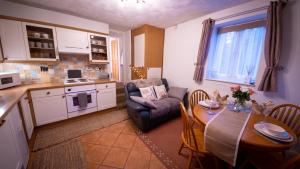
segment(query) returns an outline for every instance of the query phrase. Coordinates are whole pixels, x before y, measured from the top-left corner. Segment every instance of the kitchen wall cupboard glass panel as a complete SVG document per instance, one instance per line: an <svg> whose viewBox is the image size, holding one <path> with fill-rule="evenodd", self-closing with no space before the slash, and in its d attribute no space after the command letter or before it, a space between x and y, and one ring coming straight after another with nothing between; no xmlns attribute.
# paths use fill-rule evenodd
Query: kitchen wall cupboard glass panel
<svg viewBox="0 0 300 169"><path fill-rule="evenodd" d="M55 61L59 58L57 48L57 44L55 32L55 27L37 24L23 22L23 28L25 43L27 52L27 56L28 54L30 60L47 61Z"/></svg>
<svg viewBox="0 0 300 169"><path fill-rule="evenodd" d="M134 66L137 67L144 67L145 63L145 35L144 33L139 35L134 36Z"/></svg>
<svg viewBox="0 0 300 169"><path fill-rule="evenodd" d="M19 21L0 19L0 34L4 60L27 60L27 56L25 44L25 41L22 29L22 23Z"/></svg>
<svg viewBox="0 0 300 169"><path fill-rule="evenodd" d="M24 119L25 123L26 130L28 138L29 139L31 138L33 131L34 128L32 120L31 112L30 108L29 101L27 94L26 94L21 98L20 102L21 100L21 105Z"/></svg>
<svg viewBox="0 0 300 169"><path fill-rule="evenodd" d="M4 120L5 120L0 127L0 160L1 168L10 169L15 169L26 168L29 156L29 152L25 135L22 125L21 120L17 106L15 106L8 114L5 118Z"/></svg>
<svg viewBox="0 0 300 169"><path fill-rule="evenodd" d="M54 96L49 96L34 98L32 99L33 103L34 112L37 125L41 125L62 120L67 119L67 111L66 100L65 95L56 95Z"/></svg>
<svg viewBox="0 0 300 169"><path fill-rule="evenodd" d="M107 36L97 34L89 33L88 34L90 50L89 60L92 62L104 63L108 63L109 61L109 40Z"/></svg>
<svg viewBox="0 0 300 169"><path fill-rule="evenodd" d="M89 54L90 52L88 38L88 33L86 32L68 29L63 28L59 28L57 27L56 29L58 45L58 51L61 53L74 53Z"/></svg>

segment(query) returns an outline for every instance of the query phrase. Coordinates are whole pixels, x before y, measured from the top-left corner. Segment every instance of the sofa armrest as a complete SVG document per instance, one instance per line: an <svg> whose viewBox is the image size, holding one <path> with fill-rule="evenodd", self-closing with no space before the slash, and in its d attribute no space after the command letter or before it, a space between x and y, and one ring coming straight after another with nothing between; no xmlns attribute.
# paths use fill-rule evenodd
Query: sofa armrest
<svg viewBox="0 0 300 169"><path fill-rule="evenodd" d="M131 100L127 100L127 106L134 110L139 112L142 111L149 111L150 109L146 107L141 104L135 102Z"/></svg>

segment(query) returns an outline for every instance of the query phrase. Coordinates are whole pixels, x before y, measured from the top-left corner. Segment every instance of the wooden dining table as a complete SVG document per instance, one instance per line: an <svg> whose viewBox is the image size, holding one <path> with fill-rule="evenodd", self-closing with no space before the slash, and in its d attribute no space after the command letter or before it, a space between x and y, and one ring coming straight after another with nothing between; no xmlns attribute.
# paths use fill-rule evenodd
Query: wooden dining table
<svg viewBox="0 0 300 169"><path fill-rule="evenodd" d="M252 113L249 119L242 136L240 140L240 146L241 148L258 150L265 151L275 151L280 152L288 149L295 145L297 142L297 138L294 132L287 126L281 122L273 118L269 117L264 117L263 115L257 114ZM254 124L255 124L263 120L278 125L285 129L290 134L294 137L294 141L289 143L280 143L270 139L257 132L254 128ZM194 115L197 121L198 121L204 125L206 125L210 119L214 117L214 115L212 115L208 114L208 111L213 111L211 112L219 113L222 108L210 110L199 105L195 105L193 111Z"/></svg>

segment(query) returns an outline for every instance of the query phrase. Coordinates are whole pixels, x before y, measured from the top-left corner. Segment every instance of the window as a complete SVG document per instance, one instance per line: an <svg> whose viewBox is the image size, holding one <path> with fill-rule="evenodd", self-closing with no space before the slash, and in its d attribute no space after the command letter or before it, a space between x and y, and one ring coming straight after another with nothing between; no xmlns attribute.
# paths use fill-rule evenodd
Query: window
<svg viewBox="0 0 300 169"><path fill-rule="evenodd" d="M265 34L265 27L263 21L257 21L255 22L247 23L245 24L219 28L216 35L212 40L209 53L207 66L206 73L206 79L223 81L237 83L255 85L256 75L258 70L260 58L262 54Z"/></svg>

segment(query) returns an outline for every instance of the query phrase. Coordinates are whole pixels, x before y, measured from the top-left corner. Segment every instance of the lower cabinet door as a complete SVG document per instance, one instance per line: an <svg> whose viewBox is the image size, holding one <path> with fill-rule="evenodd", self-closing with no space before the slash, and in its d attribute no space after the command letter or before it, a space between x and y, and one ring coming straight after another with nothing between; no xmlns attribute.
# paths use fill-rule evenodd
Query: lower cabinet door
<svg viewBox="0 0 300 169"><path fill-rule="evenodd" d="M38 98L33 99L34 115L35 113L36 122L38 126L41 125L66 119L67 119L67 111L66 100L64 95L57 95L59 96L54 96Z"/></svg>
<svg viewBox="0 0 300 169"><path fill-rule="evenodd" d="M99 91L97 95L98 109L98 110L102 110L114 107L116 106L116 88L110 88L112 89L97 90Z"/></svg>
<svg viewBox="0 0 300 169"><path fill-rule="evenodd" d="M7 169L17 169L26 168L27 166L28 161L29 157L29 151L27 142L22 124L22 123L19 110L17 106L14 106L13 108L8 114L5 119L5 120L0 127L0 168Z"/></svg>
<svg viewBox="0 0 300 169"><path fill-rule="evenodd" d="M27 94L23 96L20 101L21 103L22 108L23 112L23 114L26 130L28 135L28 139L30 139L33 132L34 127L33 125L31 113L29 102Z"/></svg>

